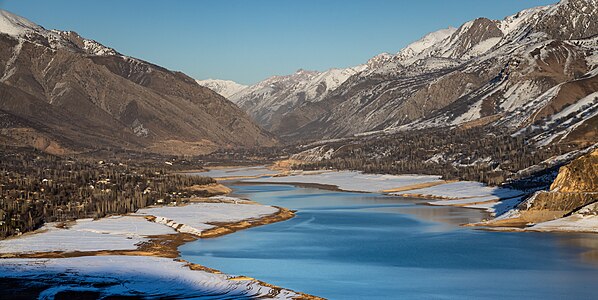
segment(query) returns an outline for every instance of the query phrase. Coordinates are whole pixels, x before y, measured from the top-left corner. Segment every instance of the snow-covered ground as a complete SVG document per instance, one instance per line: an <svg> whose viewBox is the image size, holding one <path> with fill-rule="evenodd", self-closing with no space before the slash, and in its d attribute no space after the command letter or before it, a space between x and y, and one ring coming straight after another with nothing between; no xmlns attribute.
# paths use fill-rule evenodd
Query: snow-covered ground
<svg viewBox="0 0 598 300"><path fill-rule="evenodd" d="M457 182L452 182L440 185L419 189L410 190L404 193L414 194L418 194L423 196L440 197L448 199L459 199L470 198L477 202L487 200L491 200L487 198L502 199L516 197L523 193L520 191L511 189L496 187L490 187L478 182L464 181Z"/></svg>
<svg viewBox="0 0 598 300"><path fill-rule="evenodd" d="M155 222L175 228L180 232L189 233L199 236L201 236L202 231L215 227L207 223L220 222L236 222L244 220L273 214L279 211L277 208L271 206L251 204L239 199L231 203L193 203L183 206L165 206L139 209L136 214L143 215L156 216ZM235 199L237 198L225 197Z"/></svg>
<svg viewBox="0 0 598 300"><path fill-rule="evenodd" d="M276 183L306 183L330 185L337 186L339 189L347 191L370 192L374 193L394 189L420 184L440 182L440 176L420 175L393 175L371 174L364 174L360 172L352 171L342 171L338 172L327 172L315 174L303 174L288 176L243 180L247 182Z"/></svg>
<svg viewBox="0 0 598 300"><path fill-rule="evenodd" d="M496 187L490 187L478 182L462 181L458 181L420 189L416 189L392 194L399 195L416 195L424 197L439 198L445 198L442 200L428 202L433 205L458 206L485 209L495 214L499 215L516 206L522 199L523 192L512 189Z"/></svg>
<svg viewBox="0 0 598 300"><path fill-rule="evenodd" d="M598 211L598 203L593 203L586 206L569 216L550 221L539 223L526 229L528 230L535 231L558 231L581 232L594 232L598 233L598 216L596 212Z"/></svg>
<svg viewBox="0 0 598 300"><path fill-rule="evenodd" d="M420 175L397 175L365 174L354 171L340 171L338 172L322 172L315 174L304 172L297 175L251 179L244 180L245 182L264 183L306 183L332 185L337 186L340 190L378 193L395 189L403 189L403 191L389 194L401 196L415 195L432 198L442 198L442 200L435 200L428 203L435 205L458 206L482 209L499 215L516 206L522 199L523 191L497 187L488 187L481 183L467 181L444 183L440 180L440 176ZM433 185L425 188L418 188L420 185Z"/></svg>
<svg viewBox="0 0 598 300"><path fill-rule="evenodd" d="M527 229L533 231L557 231L580 232L594 232L598 233L598 216L595 215L591 216L586 216L575 214L570 216L558 219L537 224Z"/></svg>
<svg viewBox="0 0 598 300"><path fill-rule="evenodd" d="M109 217L97 220L87 219L81 219L74 222L66 228L56 228L57 223L49 223L39 230L20 237L0 240L0 253L17 253L62 252L114 250L136 250L140 243L149 241L149 237L158 235L173 234L177 231L194 234L200 236L202 231L216 226L207 223L220 222L236 222L244 220L257 218L278 212L277 208L270 206L256 204L248 201L230 197L213 197L213 201L221 201L226 203L193 203L183 206L168 206L139 209L135 215ZM156 216L155 222L148 221L145 216Z"/></svg>
<svg viewBox="0 0 598 300"><path fill-rule="evenodd" d="M20 237L0 240L0 253L26 253L59 251L63 252L86 251L115 250L134 250L138 248L138 244L149 240L148 236L156 235L171 234L175 233L174 229L151 222L142 217L126 216L117 216L97 220L83 219L78 220L68 228L57 228L55 223L48 223L40 230Z"/></svg>
<svg viewBox="0 0 598 300"><path fill-rule="evenodd" d="M53 299L57 293L66 291L93 292L100 293L101 297L114 296L127 297L143 295L148 298L161 298L192 299L205 297L207 299L244 299L267 298L290 299L299 295L289 290L278 290L263 285L259 282L248 278L244 280L231 280L231 276L222 274L215 274L205 271L191 270L185 263L166 258L139 256L88 256L82 257L47 259L0 259L0 279L5 278L19 279L19 284L25 284L33 279L35 286L45 288L40 295L39 299Z"/></svg>
<svg viewBox="0 0 598 300"><path fill-rule="evenodd" d="M212 169L206 172L192 173L188 175L193 175L206 176L218 179L219 178L225 178L248 177L255 177L279 174L279 171L269 169L263 166L259 166L255 167L238 167L224 168Z"/></svg>
<svg viewBox="0 0 598 300"><path fill-rule="evenodd" d="M30 283L42 290L39 299L53 299L57 293L68 291L99 293L98 297L143 295L148 298L174 298L178 299L203 298L249 299L262 298L290 299L299 295L291 291L269 287L254 279L242 277L234 278L228 275L211 273L207 271L191 270L185 262L162 257L107 255L97 256L87 256L60 258L12 258L0 259L0 281L10 279L27 288ZM277 208L258 204L236 198L220 196L212 198L210 203L193 203L183 206L154 207L140 210L134 215L109 217L97 220L83 219L68 223L67 227L57 228L58 223L49 223L36 232L0 241L0 254L21 254L55 252L78 252L82 255L89 251L136 250L140 244L157 235L176 234L175 230L200 235L202 230L215 227L210 222L235 222L272 214L278 212ZM156 222L146 220L147 216L156 216Z"/></svg>

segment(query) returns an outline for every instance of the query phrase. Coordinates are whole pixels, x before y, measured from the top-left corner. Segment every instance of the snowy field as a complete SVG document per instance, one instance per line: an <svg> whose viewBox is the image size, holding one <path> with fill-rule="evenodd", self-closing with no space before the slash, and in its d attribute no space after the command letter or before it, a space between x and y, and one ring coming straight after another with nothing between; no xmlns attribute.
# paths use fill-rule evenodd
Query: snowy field
<svg viewBox="0 0 598 300"><path fill-rule="evenodd" d="M279 171L271 170L263 166L258 166L256 167L239 167L223 168L213 169L206 172L188 173L188 175L208 176L216 179L221 178L249 177L271 176L274 175L279 174Z"/></svg>
<svg viewBox="0 0 598 300"><path fill-rule="evenodd" d="M456 199L471 198L478 202L489 198L500 199L516 197L522 194L522 192L517 190L495 187L490 187L478 182L464 181L460 181L458 182L453 182L426 188L410 190L405 193L412 194L416 194L424 196L440 197L448 199ZM405 194L403 193L396 193L399 194Z"/></svg>
<svg viewBox="0 0 598 300"><path fill-rule="evenodd" d="M352 171L342 171L338 172L328 172L308 175L302 174L289 176L273 177L244 180L245 182L264 183L304 183L321 184L337 186L340 189L346 191L369 192L375 193L387 190L394 189L420 184L438 182L440 181L440 176L418 175L393 175L371 174L364 174L360 172Z"/></svg>
<svg viewBox="0 0 598 300"><path fill-rule="evenodd" d="M138 244L149 240L148 236L156 235L171 234L175 233L174 229L148 221L144 217L124 216L117 216L97 220L87 219L79 219L67 228L57 228L55 223L48 223L40 230L20 237L0 240L0 253L24 253L60 251L62 252L85 251L116 250L136 250Z"/></svg>
<svg viewBox="0 0 598 300"><path fill-rule="evenodd" d="M252 279L231 280L231 276L189 269L185 263L166 258L139 256L89 256L83 257L48 259L0 259L0 280L17 279L18 284L25 285L29 283L37 288L43 287L39 299L53 299L57 293L66 291L95 292L102 298L111 296L116 297L132 297L141 294L145 297L150 298L188 299L192 298L211 299L250 299L261 298L290 299L299 295L291 291L274 289L267 287Z"/></svg>
<svg viewBox="0 0 598 300"><path fill-rule="evenodd" d="M446 200L441 200L429 202L428 204L446 206L460 206L470 208L484 209L497 215L501 214L516 206L522 199L520 196L524 195L521 191L512 189L496 187L490 187L478 182L462 181L458 181L425 188L411 190L399 193L392 193L395 195L418 195L423 197L442 198Z"/></svg>
<svg viewBox="0 0 598 300"><path fill-rule="evenodd" d="M186 263L167 258L144 256L101 255L64 258L10 258L0 259L0 287L8 282L13 282L19 287L11 287L10 291L34 291L41 290L40 299L51 299L63 292L92 293L99 298L110 297L129 297L141 294L148 298L205 299L244 299L269 298L290 299L299 295L291 291L268 287L250 278L234 278L228 275L190 269ZM202 230L215 227L210 222L235 222L272 214L278 212L277 208L258 204L236 198L220 196L212 198L218 203L193 203L183 206L154 207L140 210L134 215L109 217L97 220L83 219L68 223L66 227L58 228L56 223L49 223L36 232L0 241L0 254L59 252L79 252L109 250L136 250L140 243L148 241L152 236L176 233L175 229L200 235ZM145 216L157 216L156 222L148 221ZM0 294L0 298L11 295Z"/></svg>
<svg viewBox="0 0 598 300"><path fill-rule="evenodd" d="M0 253L14 253L59 252L116 250L136 250L139 244L149 241L149 237L158 235L173 234L177 231L189 233L201 236L201 231L215 227L207 223L220 222L236 222L277 213L278 209L274 207L256 204L232 197L213 197L212 199L229 203L193 203L183 206L169 206L140 209L135 215L107 217L98 220L82 219L73 222L66 228L56 228L57 223L50 223L35 232L18 237L0 240ZM147 221L145 216L156 216L155 222Z"/></svg>
<svg viewBox="0 0 598 300"><path fill-rule="evenodd" d="M157 217L155 222L175 228L180 232L189 233L199 236L201 236L202 231L215 227L207 223L220 222L236 222L248 219L256 218L277 213L278 209L270 206L244 203L246 202L240 199L235 203L193 203L183 206L168 206L148 208L138 210L136 214L141 215L149 215ZM227 198L235 199L230 197Z"/></svg>

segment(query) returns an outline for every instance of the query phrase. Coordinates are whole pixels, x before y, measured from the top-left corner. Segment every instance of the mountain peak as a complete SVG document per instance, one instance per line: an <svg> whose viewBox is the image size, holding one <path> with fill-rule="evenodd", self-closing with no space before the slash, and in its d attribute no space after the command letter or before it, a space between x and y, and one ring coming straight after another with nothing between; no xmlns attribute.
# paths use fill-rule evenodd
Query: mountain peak
<svg viewBox="0 0 598 300"><path fill-rule="evenodd" d="M0 9L0 33L4 33L13 36L19 36L24 34L30 31L36 31L43 30L42 27L32 22L25 18L16 15L10 12Z"/></svg>
<svg viewBox="0 0 598 300"><path fill-rule="evenodd" d="M251 121L248 116L237 107L209 90L196 84L186 75L137 59L120 55L115 51L95 41L83 38L72 31L47 30L25 19L5 11L0 11L0 61L4 63L0 75L0 82L2 121L7 118L19 120L26 129L26 136L5 126L12 123L1 122L2 139L7 138L11 145L32 146L44 151L60 154L108 147L165 154L196 155L210 152L216 149L242 146L271 145L276 141Z"/></svg>
<svg viewBox="0 0 598 300"><path fill-rule="evenodd" d="M375 69L386 63L391 60L394 56L395 55L385 52L377 55L369 59L366 64L367 65L369 69Z"/></svg>
<svg viewBox="0 0 598 300"><path fill-rule="evenodd" d="M200 85L206 87L223 96L226 98L230 98L230 97L248 87L247 85L240 84L236 82L231 80L209 79L195 81Z"/></svg>
<svg viewBox="0 0 598 300"><path fill-rule="evenodd" d="M451 26L447 28L442 29L429 33L422 38L410 44L397 53L398 58L402 61L412 58L416 56L452 35L458 29Z"/></svg>

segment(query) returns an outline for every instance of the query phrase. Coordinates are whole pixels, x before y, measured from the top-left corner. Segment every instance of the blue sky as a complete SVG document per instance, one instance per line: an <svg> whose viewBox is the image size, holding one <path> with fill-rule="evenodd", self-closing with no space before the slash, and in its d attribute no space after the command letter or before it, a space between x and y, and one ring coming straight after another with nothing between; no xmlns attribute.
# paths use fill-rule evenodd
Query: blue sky
<svg viewBox="0 0 598 300"><path fill-rule="evenodd" d="M272 75L290 74L300 68L316 70L357 65L382 52L395 52L429 32L450 26L456 27L469 20L479 17L501 19L525 8L558 2L554 0L412 0L408 1L388 0L210 0L195 1L189 0L168 1L146 0L0 0L0 7L27 18L49 29L74 30L86 37L94 39L123 53L175 70L180 70L197 79L213 78L228 79L247 84L254 83Z"/></svg>

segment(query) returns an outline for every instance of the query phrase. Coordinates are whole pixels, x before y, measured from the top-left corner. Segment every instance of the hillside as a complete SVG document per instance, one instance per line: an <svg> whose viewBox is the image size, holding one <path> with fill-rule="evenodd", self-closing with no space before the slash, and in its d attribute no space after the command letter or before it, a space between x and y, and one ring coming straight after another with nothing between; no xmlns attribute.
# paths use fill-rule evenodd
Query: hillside
<svg viewBox="0 0 598 300"><path fill-rule="evenodd" d="M589 145L596 141L598 74L596 67L598 63L598 25L594 20L598 18L598 3L594 0L564 0L556 4L528 9L501 20L480 18L467 22L458 28L446 28L429 34L394 54L382 54L373 58L366 64L353 68L354 74L340 78L335 85L322 86L320 96L316 97L297 87L307 85L319 72L274 77L233 95L230 99L248 112L256 121L288 141L349 137L376 132L384 133L442 127L473 126L489 126L505 128L512 133L523 131L536 132L530 138L540 146L561 142ZM277 84L282 80L291 78L294 84ZM254 89L264 92L242 92Z"/></svg>
<svg viewBox="0 0 598 300"><path fill-rule="evenodd" d="M197 84L195 80L182 73L168 70L156 65L124 55L95 41L84 38L71 31L47 30L25 19L5 11L0 11L0 108L1 119L0 139L8 144L32 146L54 154L81 152L99 148L106 149L114 148L170 154L183 154L192 155L208 153L221 148L268 146L275 144L275 140L251 121L249 117L235 105L216 93Z"/></svg>
<svg viewBox="0 0 598 300"><path fill-rule="evenodd" d="M509 212L504 216L487 224L498 226L512 225L525 225L549 222L560 219L566 221L559 226L564 227L572 225L570 221L578 221L587 218L596 219L598 198L598 149L575 160L565 166L561 167L556 178L548 191L539 191L522 203L514 210ZM585 227L579 224L583 232ZM590 224L592 228L596 230L594 225Z"/></svg>

